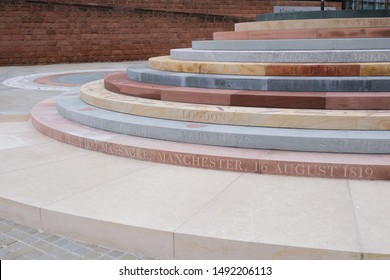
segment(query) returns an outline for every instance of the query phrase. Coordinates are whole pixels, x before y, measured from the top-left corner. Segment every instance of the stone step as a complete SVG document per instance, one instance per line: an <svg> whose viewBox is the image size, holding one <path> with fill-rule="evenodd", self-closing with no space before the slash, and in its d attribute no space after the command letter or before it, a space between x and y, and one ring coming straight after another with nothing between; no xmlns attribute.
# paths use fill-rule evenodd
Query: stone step
<svg viewBox="0 0 390 280"><path fill-rule="evenodd" d="M335 130L291 129L254 127L208 124L150 118L114 112L88 105L81 100L79 95L71 94L63 94L57 97L57 110L63 117L81 124L98 129L134 136L185 143L219 146L258 149L315 152L346 153L375 154L390 154L390 131L357 131Z"/></svg>
<svg viewBox="0 0 390 280"><path fill-rule="evenodd" d="M138 82L128 79L125 72L119 72L105 77L104 82L104 87L108 90L113 92L136 97L154 99L166 101L216 105L235 106L258 107L285 108L308 109L331 109L386 110L390 109L390 92L369 92L365 93L353 92L347 92L343 93L337 92L309 92L269 91L229 90L168 86Z"/></svg>
<svg viewBox="0 0 390 280"><path fill-rule="evenodd" d="M263 76L390 76L390 63L252 63L230 62L193 61L187 60L181 60L173 59L168 56L162 56L160 57L154 57L149 59L149 67L156 70L176 72L196 73L207 74L238 75Z"/></svg>
<svg viewBox="0 0 390 280"><path fill-rule="evenodd" d="M103 80L99 80L85 85L81 87L80 92L81 99L85 102L91 105L108 110L141 116L163 119L206 123L236 125L288 128L300 128L321 129L344 130L390 130L390 111L384 110L314 110L292 109L261 108L230 106L209 105L193 104L146 99L123 95L108 91L104 87Z"/></svg>
<svg viewBox="0 0 390 280"><path fill-rule="evenodd" d="M189 48L184 48L182 49L172 49L170 53L171 58L179 60L202 61L225 62L237 62L260 63L353 63L376 62L390 62L390 49L370 50L295 50L291 51L285 50L277 50L249 51L215 50L196 50Z"/></svg>
<svg viewBox="0 0 390 280"><path fill-rule="evenodd" d="M239 23L235 24L235 31L244 31L267 30L276 30L285 29L289 30L298 29L326 28L372 28L376 27L377 28L390 27L390 17L380 17L378 18L367 18L327 19L317 19L295 20L265 21L267 22L251 22Z"/></svg>
<svg viewBox="0 0 390 280"><path fill-rule="evenodd" d="M296 29L292 31L288 29L274 30L241 31L234 31L214 32L213 37L214 40L259 40L282 39L325 39L348 38L386 38L390 37L390 28L387 27L383 28L318 28Z"/></svg>
<svg viewBox="0 0 390 280"><path fill-rule="evenodd" d="M208 50L212 51L216 50L229 51L262 51L267 50L271 51L284 50L290 51L313 50L379 50L385 49L390 50L390 38L344 38L342 39L310 39L264 40L217 40L195 41L192 42L192 50Z"/></svg>
<svg viewBox="0 0 390 280"><path fill-rule="evenodd" d="M268 21L291 20L316 19L342 18L367 18L386 17L390 17L390 11L386 10L327 10L325 11L315 11L293 12L278 13L264 14L260 14L256 16L256 21Z"/></svg>
<svg viewBox="0 0 390 280"><path fill-rule="evenodd" d="M114 155L153 162L191 167L231 171L298 176L356 179L383 180L390 180L390 157L385 155L338 154L328 153L290 152L219 147L201 145L178 143L166 141L148 139L102 131L72 122L61 117L56 110L55 100L51 99L39 103L32 111L32 122L35 128L42 133L57 140L82 148Z"/></svg>
<svg viewBox="0 0 390 280"><path fill-rule="evenodd" d="M390 87L390 77L312 77L290 76L286 77L274 76L254 76L232 75L205 74L163 71L148 68L147 65L130 66L127 70L127 74L129 79L141 82L164 85L204 88L223 89L248 90L279 91L312 92L387 92Z"/></svg>

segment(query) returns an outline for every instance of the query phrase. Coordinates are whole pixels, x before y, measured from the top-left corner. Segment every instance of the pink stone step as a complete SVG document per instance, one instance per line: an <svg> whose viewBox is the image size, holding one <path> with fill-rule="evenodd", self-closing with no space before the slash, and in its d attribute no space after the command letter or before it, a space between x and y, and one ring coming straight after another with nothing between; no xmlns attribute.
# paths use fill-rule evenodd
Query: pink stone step
<svg viewBox="0 0 390 280"><path fill-rule="evenodd" d="M45 135L63 142L86 149L124 157L153 162L191 167L240 172L271 174L294 176L378 180L390 180L390 156L380 155L340 154L301 152L288 152L268 150L260 150L233 148L198 145L147 139L102 131L74 123L60 116L56 110L55 98L51 98L40 103L34 107L31 113L33 126Z"/></svg>
<svg viewBox="0 0 390 280"><path fill-rule="evenodd" d="M255 40L264 39L262 40L271 39L321 39L344 38L390 38L390 28L317 28L312 29L305 29L283 30L268 30L246 31L217 32L215 32L213 36L214 40Z"/></svg>
<svg viewBox="0 0 390 280"><path fill-rule="evenodd" d="M144 83L128 79L125 72L117 72L106 77L104 81L105 88L116 93L138 97L154 99L166 101L216 105L256 107L286 108L309 109L330 109L385 110L390 109L390 92L361 93L355 92L295 92L234 90L212 89L170 86Z"/></svg>

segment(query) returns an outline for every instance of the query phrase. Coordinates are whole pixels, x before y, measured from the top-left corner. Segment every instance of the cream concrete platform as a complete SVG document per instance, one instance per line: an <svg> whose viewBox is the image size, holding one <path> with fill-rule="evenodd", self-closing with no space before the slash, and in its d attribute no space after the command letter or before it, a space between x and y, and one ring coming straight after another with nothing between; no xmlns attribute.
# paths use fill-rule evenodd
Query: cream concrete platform
<svg viewBox="0 0 390 280"><path fill-rule="evenodd" d="M25 110L20 114L15 111L13 122L0 116L0 215L26 225L113 248L126 249L138 255L170 259L390 259L390 222L388 218L390 214L390 190L388 181L372 181L292 177L209 170L166 165L118 157L82 149L56 141L37 132L29 122L23 121ZM9 67L21 74L30 73L38 68ZM57 70L79 67L72 65L40 66ZM24 89L24 95L38 100L41 96Z"/></svg>
<svg viewBox="0 0 390 280"><path fill-rule="evenodd" d="M104 88L104 81L100 80L86 84L80 88L80 93L81 99L88 104L105 109L123 113L155 118L206 123L225 124L272 127L299 128L361 130L390 130L390 110L325 110L303 109L258 108L250 107L227 106L196 104L164 101L141 98L114 93Z"/></svg>

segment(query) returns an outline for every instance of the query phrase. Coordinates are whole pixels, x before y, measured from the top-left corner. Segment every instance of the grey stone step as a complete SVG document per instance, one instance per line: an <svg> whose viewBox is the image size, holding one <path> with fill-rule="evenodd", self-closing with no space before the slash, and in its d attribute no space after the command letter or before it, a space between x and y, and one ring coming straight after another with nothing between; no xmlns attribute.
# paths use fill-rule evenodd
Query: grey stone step
<svg viewBox="0 0 390 280"><path fill-rule="evenodd" d="M338 10L336 11L313 11L295 12L277 13L256 15L256 21L267 21L290 20L315 19L340 18L363 18L386 17L390 16L390 10Z"/></svg>
<svg viewBox="0 0 390 280"><path fill-rule="evenodd" d="M332 63L375 62L390 62L390 49L382 50L313 50L289 51L285 50L263 51L252 51L200 50L196 50L189 48L183 49L171 49L171 58L179 60L204 61L232 62L287 63Z"/></svg>
<svg viewBox="0 0 390 280"><path fill-rule="evenodd" d="M381 154L390 153L390 131L356 131L334 130L294 129L254 127L209 124L148 118L109 111L91 106L81 101L79 95L67 93L57 97L57 110L63 117L87 126L117 133L149 138L179 142L217 146L263 149L343 153L358 153Z"/></svg>
<svg viewBox="0 0 390 280"><path fill-rule="evenodd" d="M148 68L146 64L140 64L142 65L132 66L127 69L127 74L129 79L141 82L166 85L205 88L229 89L250 90L284 91L319 92L387 92L390 88L390 77L299 77L291 76L287 77L277 76L250 76L228 75L197 74L189 73L161 71Z"/></svg>
<svg viewBox="0 0 390 280"><path fill-rule="evenodd" d="M390 49L390 38L345 38L343 39L299 39L277 40L238 40L192 41L192 50L217 50L236 51L240 51L283 50L291 51L296 50L359 50Z"/></svg>

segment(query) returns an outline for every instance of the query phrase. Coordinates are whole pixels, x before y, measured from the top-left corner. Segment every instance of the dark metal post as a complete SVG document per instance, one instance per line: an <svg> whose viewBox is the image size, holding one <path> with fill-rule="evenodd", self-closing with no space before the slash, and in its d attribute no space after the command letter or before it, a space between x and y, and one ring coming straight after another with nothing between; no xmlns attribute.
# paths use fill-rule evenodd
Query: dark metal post
<svg viewBox="0 0 390 280"><path fill-rule="evenodd" d="M321 11L324 11L325 7L325 0L321 0Z"/></svg>
<svg viewBox="0 0 390 280"><path fill-rule="evenodd" d="M389 2L388 0L385 0L385 4L384 9L387 10L388 10L388 6Z"/></svg>

